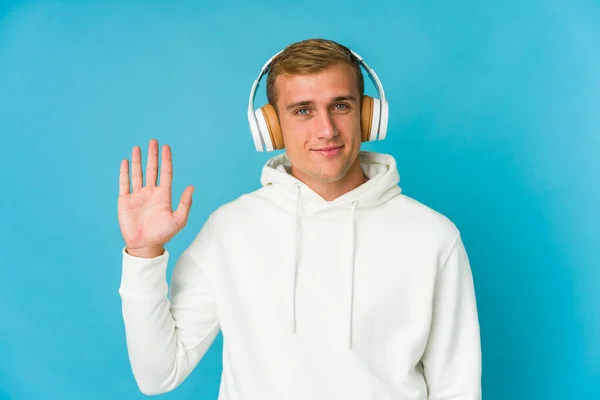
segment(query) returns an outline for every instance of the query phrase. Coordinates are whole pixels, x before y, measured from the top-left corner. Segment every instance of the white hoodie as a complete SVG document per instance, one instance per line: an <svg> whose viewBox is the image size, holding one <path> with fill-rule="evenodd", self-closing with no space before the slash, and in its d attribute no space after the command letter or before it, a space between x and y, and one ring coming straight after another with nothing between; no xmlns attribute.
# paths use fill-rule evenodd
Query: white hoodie
<svg viewBox="0 0 600 400"><path fill-rule="evenodd" d="M262 187L222 206L210 215L202 229L176 262L171 279L169 299L166 274L169 252L152 259L136 258L123 251L121 295L128 350L135 379L143 394L157 394L173 390L189 375L221 331L223 335L223 366L219 400L373 400L473 400L481 398L481 365L480 336L474 287L468 258L457 227L444 216L401 193L396 162L390 155L362 151L359 156L362 168L369 181L333 201L328 202L290 174L286 153L273 157L264 166L261 179Z"/></svg>

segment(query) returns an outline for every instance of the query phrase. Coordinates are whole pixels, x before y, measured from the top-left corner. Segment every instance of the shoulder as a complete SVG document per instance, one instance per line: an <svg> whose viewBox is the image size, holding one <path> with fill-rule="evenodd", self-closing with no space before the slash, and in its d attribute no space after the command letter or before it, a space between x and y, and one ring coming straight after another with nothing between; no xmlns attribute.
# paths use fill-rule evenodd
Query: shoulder
<svg viewBox="0 0 600 400"><path fill-rule="evenodd" d="M265 193L271 189L270 187L262 187L253 191L242 194L232 200L224 203L214 210L211 217L220 219L224 218L228 218L241 213L248 213L248 211L258 208L264 207L272 202L270 200L274 193Z"/></svg>
<svg viewBox="0 0 600 400"><path fill-rule="evenodd" d="M391 211L404 215L404 216L420 220L424 222L431 223L437 225L449 227L455 229L456 227L454 223L445 215L436 209L418 200L403 193L401 193L389 201Z"/></svg>
<svg viewBox="0 0 600 400"><path fill-rule="evenodd" d="M234 240L236 235L240 234L242 230L240 227L247 226L251 219L257 216L257 212L261 207L256 204L262 200L256 194L263 189L258 189L252 192L244 193L233 199L222 203L206 215L204 221L196 232L190 245L190 251L197 253L201 250L205 253L209 247L221 247Z"/></svg>
<svg viewBox="0 0 600 400"><path fill-rule="evenodd" d="M457 225L450 218L439 211L415 199L404 194L400 194L389 200L387 204L387 210L386 217L390 223L400 228L409 230L416 239L421 239L433 242L444 247L451 246L460 235L460 231Z"/></svg>
<svg viewBox="0 0 600 400"><path fill-rule="evenodd" d="M273 207L272 199L273 193L265 193L272 188L266 187L262 187L253 191L242 194L235 198L220 205L209 214L205 224L223 229L233 225L239 226L239 224L258 216Z"/></svg>

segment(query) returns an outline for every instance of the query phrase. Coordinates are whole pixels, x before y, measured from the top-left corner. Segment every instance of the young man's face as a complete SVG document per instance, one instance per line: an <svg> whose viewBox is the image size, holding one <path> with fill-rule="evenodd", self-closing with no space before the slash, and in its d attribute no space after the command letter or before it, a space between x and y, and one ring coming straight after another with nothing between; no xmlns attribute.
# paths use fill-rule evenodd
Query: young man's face
<svg viewBox="0 0 600 400"><path fill-rule="evenodd" d="M278 96L277 101L278 115L287 154L292 165L294 174L309 185L313 182L320 183L336 182L342 180L357 160L361 142L361 115L360 110L361 100L358 90L356 76L351 66L346 64L336 64L317 74L292 76L281 75L276 78L275 85Z"/></svg>

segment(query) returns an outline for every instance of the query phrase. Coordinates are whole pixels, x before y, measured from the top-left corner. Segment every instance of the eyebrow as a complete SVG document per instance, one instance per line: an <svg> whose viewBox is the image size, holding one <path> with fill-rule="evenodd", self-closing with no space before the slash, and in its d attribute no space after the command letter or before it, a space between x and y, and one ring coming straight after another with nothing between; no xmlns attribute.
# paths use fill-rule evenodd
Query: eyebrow
<svg viewBox="0 0 600 400"><path fill-rule="evenodd" d="M304 101L293 102L295 103L291 103L286 107L286 111L296 107L302 106L306 106L314 103L313 101L309 100L302 100ZM344 96L338 96L332 99L332 102L347 101L356 101L355 97L351 95L348 95Z"/></svg>

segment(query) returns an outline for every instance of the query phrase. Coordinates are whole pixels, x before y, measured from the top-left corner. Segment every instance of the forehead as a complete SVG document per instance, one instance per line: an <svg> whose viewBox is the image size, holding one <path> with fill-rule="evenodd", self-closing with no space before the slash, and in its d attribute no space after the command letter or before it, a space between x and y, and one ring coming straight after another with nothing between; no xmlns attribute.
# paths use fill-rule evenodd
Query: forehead
<svg viewBox="0 0 600 400"><path fill-rule="evenodd" d="M284 105L292 102L310 100L317 102L322 101L326 101L334 97L349 95L358 96L357 78L353 68L347 64L335 64L320 72L311 74L293 75L279 75L275 80L275 85L279 105Z"/></svg>

